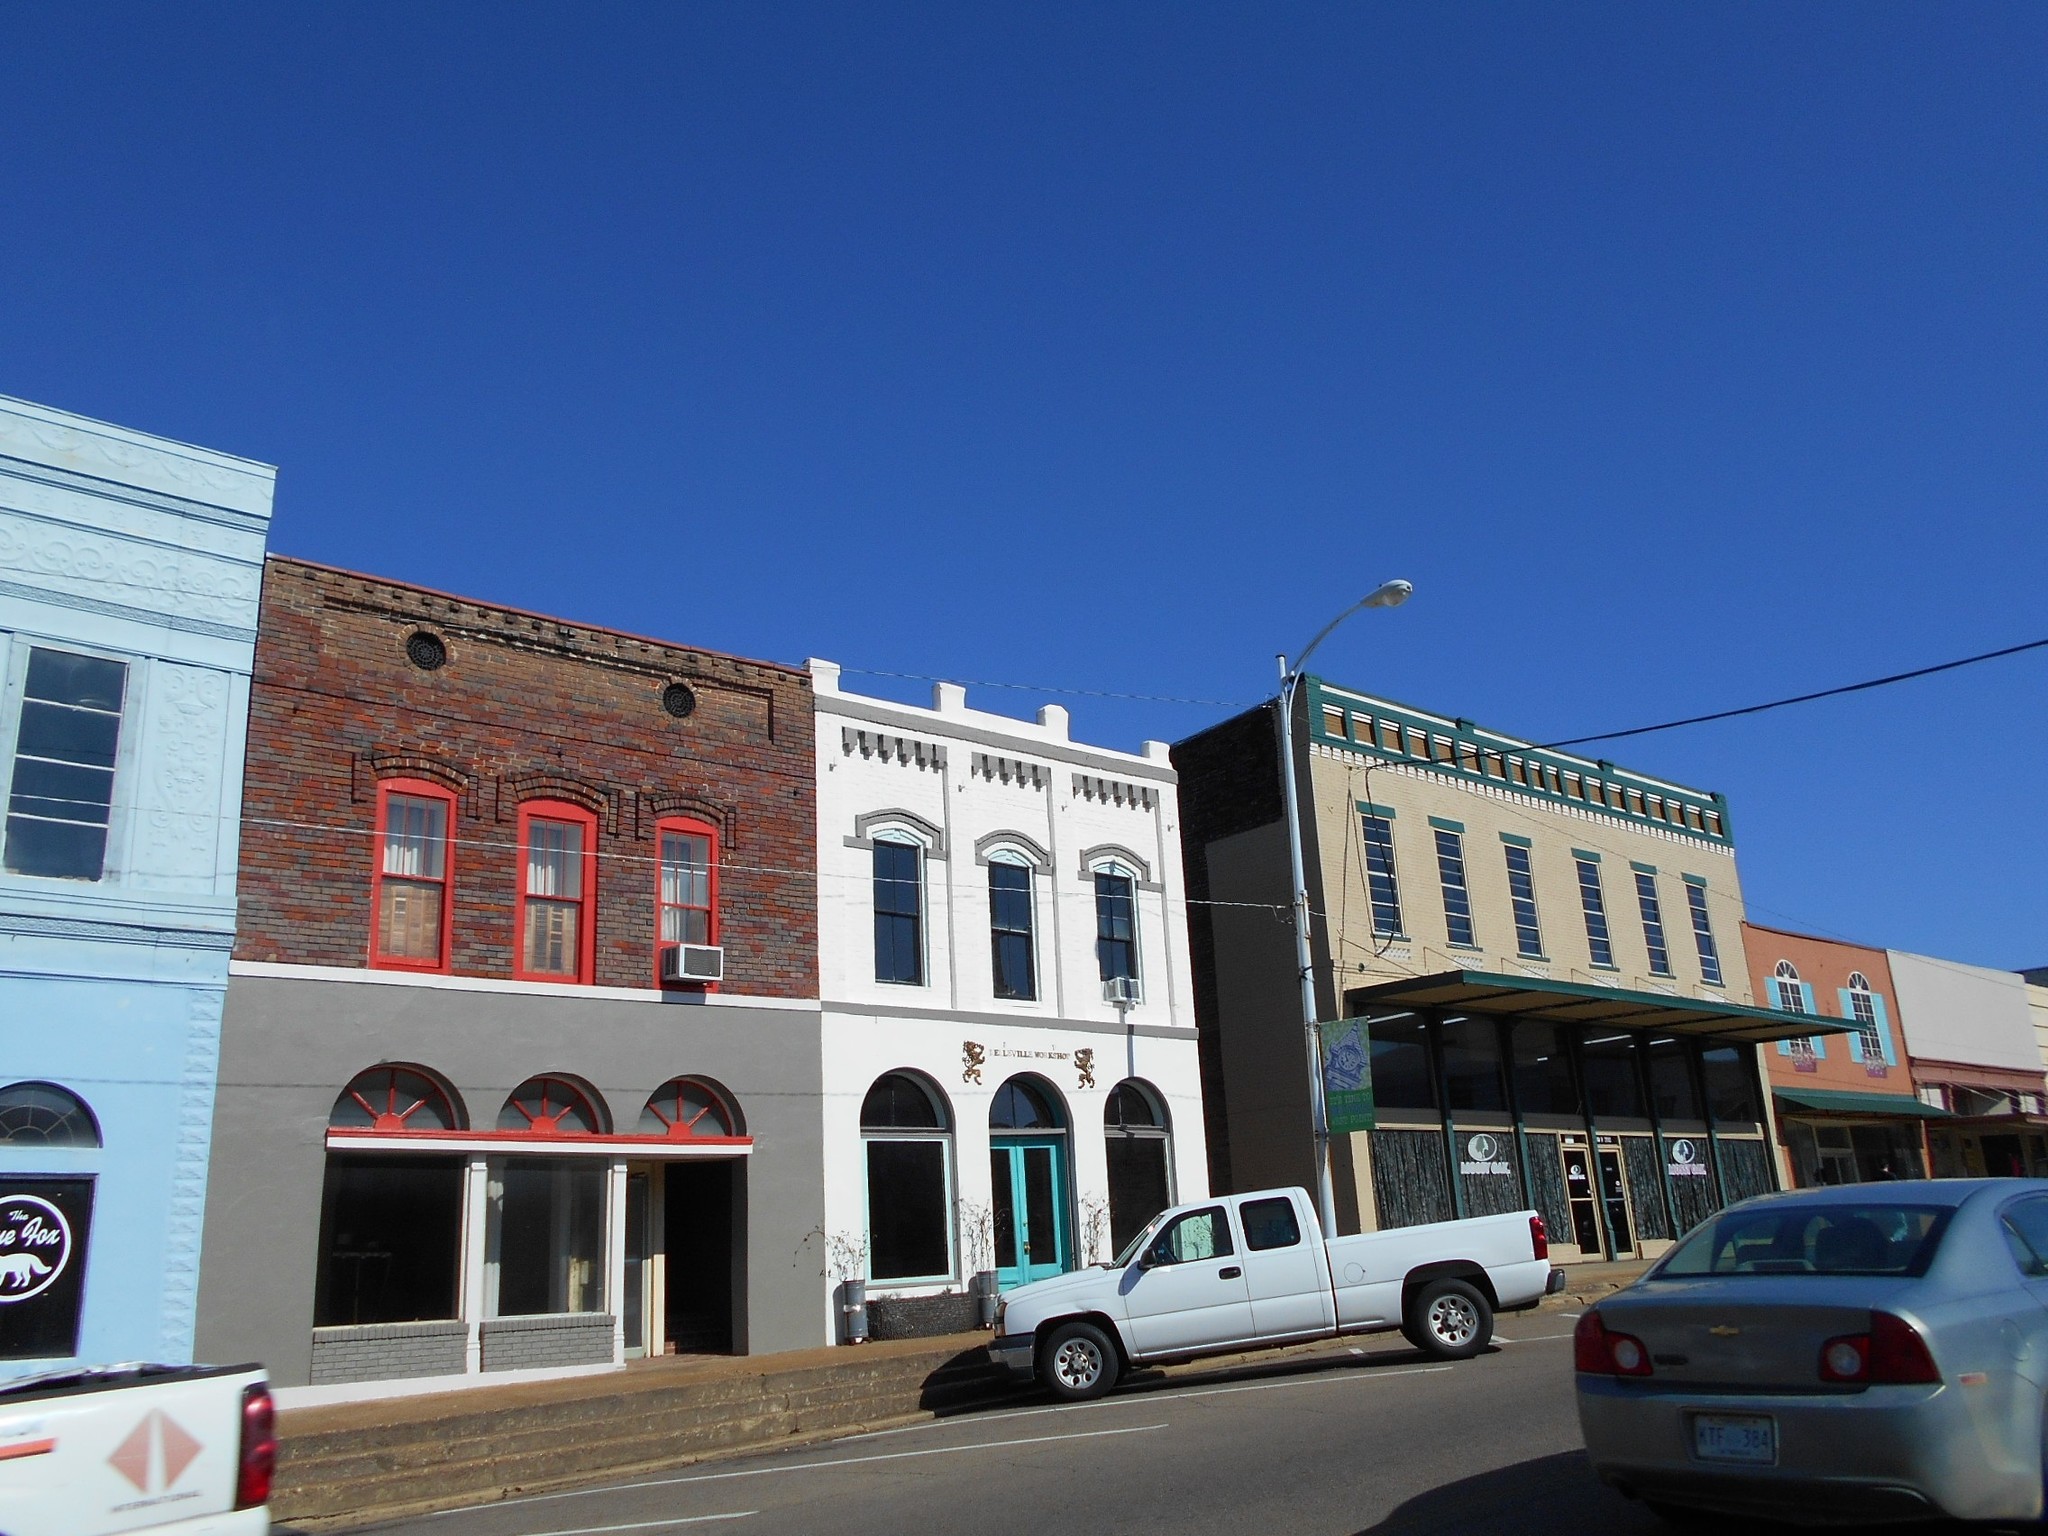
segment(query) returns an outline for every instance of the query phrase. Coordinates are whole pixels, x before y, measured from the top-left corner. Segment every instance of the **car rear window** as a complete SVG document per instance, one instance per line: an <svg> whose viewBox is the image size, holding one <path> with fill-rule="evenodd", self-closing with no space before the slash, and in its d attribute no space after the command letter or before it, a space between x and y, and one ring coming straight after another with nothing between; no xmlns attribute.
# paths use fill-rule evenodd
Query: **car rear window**
<svg viewBox="0 0 2048 1536"><path fill-rule="evenodd" d="M1949 1207L1927 1207L1868 1201L1825 1205L1798 1203L1737 1209L1712 1218L1683 1240L1648 1278L1798 1274L1919 1276L1926 1272L1953 1210Z"/></svg>

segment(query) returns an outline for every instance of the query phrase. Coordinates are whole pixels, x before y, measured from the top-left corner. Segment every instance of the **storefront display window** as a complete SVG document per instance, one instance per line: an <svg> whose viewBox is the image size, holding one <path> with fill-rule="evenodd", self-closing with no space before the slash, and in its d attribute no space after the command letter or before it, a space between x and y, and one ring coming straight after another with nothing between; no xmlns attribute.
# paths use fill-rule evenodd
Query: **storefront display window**
<svg viewBox="0 0 2048 1536"><path fill-rule="evenodd" d="M1446 1096L1452 1111L1505 1112L1507 1105L1504 1088L1497 1024L1492 1019L1452 1015L1442 1019L1440 1035Z"/></svg>
<svg viewBox="0 0 2048 1536"><path fill-rule="evenodd" d="M1729 1045L1706 1049L1702 1056L1703 1073L1707 1088L1709 1110L1716 1125L1753 1125L1761 1121L1753 1073L1746 1051Z"/></svg>
<svg viewBox="0 0 2048 1536"><path fill-rule="evenodd" d="M1418 1110L1434 1113L1438 1108L1425 1022L1415 1013L1403 1011L1369 1014L1368 1032L1371 1044L1371 1075L1375 1104L1379 1110Z"/></svg>
<svg viewBox="0 0 2048 1536"><path fill-rule="evenodd" d="M497 1175L493 1216L497 1317L603 1311L605 1165L593 1159L509 1158Z"/></svg>
<svg viewBox="0 0 2048 1536"><path fill-rule="evenodd" d="M1635 1038L1627 1034L1589 1034L1581 1044L1582 1069L1590 1112L1598 1121L1644 1118L1645 1112L1635 1058Z"/></svg>
<svg viewBox="0 0 2048 1536"><path fill-rule="evenodd" d="M1149 1087L1128 1079L1113 1090L1105 1107L1105 1134L1109 1185L1110 1251L1119 1253L1151 1217L1171 1204L1168 1133L1164 1111Z"/></svg>
<svg viewBox="0 0 2048 1536"><path fill-rule="evenodd" d="M1582 1107L1572 1074L1566 1033L1557 1026L1543 1023L1517 1023L1512 1032L1513 1071L1518 1105L1524 1115L1580 1116Z"/></svg>
<svg viewBox="0 0 2048 1536"><path fill-rule="evenodd" d="M320 1327L451 1319L457 1315L463 1164L460 1157L329 1153L325 1177L314 1322Z"/></svg>
<svg viewBox="0 0 2048 1536"><path fill-rule="evenodd" d="M1673 1039L1652 1040L1647 1047L1651 1087L1656 1113L1665 1120L1700 1121L1703 1117L1698 1093L1690 1066L1688 1046L1683 1042Z"/></svg>

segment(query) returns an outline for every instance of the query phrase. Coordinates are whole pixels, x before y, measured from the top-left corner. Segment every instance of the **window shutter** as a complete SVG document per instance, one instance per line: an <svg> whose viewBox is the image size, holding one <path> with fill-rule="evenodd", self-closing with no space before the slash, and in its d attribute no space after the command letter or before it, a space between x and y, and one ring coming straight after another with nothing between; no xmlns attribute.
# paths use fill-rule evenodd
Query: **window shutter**
<svg viewBox="0 0 2048 1536"><path fill-rule="evenodd" d="M1837 992L1842 1018L1853 1023L1857 1020L1850 989L1838 987ZM1862 1033L1858 1032L1847 1037L1852 1059L1859 1062L1866 1060Z"/></svg>
<svg viewBox="0 0 2048 1536"><path fill-rule="evenodd" d="M1879 1030L1879 1037L1884 1061L1887 1065L1894 1066L1898 1065L1891 1036L1886 999L1881 995L1872 993L1871 997Z"/></svg>

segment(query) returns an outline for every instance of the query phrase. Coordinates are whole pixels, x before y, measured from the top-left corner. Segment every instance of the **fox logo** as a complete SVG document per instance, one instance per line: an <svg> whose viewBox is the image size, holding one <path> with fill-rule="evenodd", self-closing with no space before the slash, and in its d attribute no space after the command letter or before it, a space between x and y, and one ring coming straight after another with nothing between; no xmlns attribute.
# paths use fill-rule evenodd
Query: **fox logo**
<svg viewBox="0 0 2048 1536"><path fill-rule="evenodd" d="M51 1273L51 1266L33 1253L16 1253L0 1259L0 1291L24 1289Z"/></svg>

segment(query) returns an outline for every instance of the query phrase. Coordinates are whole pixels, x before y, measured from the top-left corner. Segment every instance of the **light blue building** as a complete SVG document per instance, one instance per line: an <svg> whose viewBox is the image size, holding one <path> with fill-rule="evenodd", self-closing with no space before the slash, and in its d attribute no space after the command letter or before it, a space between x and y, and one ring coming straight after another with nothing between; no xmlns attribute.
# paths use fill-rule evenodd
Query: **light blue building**
<svg viewBox="0 0 2048 1536"><path fill-rule="evenodd" d="M0 867L0 1377L74 1361L190 1360L223 997L234 930L238 823L250 670L275 471L269 467L0 397Z"/></svg>

